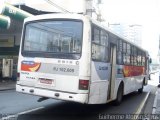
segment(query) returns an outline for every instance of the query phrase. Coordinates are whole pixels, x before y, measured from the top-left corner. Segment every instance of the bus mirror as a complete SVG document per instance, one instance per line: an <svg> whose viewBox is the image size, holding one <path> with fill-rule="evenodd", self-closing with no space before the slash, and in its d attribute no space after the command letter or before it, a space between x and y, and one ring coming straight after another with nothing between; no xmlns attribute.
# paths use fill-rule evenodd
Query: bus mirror
<svg viewBox="0 0 160 120"><path fill-rule="evenodd" d="M149 62L150 63L152 63L152 59L150 57Z"/></svg>

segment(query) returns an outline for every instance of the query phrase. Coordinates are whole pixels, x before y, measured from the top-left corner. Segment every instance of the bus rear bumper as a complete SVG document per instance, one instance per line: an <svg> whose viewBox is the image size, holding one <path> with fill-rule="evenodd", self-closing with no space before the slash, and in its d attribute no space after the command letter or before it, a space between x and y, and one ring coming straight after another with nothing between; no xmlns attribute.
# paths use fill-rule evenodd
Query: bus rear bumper
<svg viewBox="0 0 160 120"><path fill-rule="evenodd" d="M82 103L88 103L88 94L72 93L57 91L44 89L40 88L30 87L22 85L16 84L16 91L19 92L33 95L38 96L50 98L64 100L68 101L72 101Z"/></svg>

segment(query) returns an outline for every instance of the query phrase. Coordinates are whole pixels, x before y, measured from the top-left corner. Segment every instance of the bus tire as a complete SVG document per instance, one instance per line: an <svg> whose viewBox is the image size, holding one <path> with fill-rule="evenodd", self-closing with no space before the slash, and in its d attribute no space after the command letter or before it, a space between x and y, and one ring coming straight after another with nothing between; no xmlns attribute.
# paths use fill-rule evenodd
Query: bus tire
<svg viewBox="0 0 160 120"><path fill-rule="evenodd" d="M148 80L151 80L151 75L149 74Z"/></svg>
<svg viewBox="0 0 160 120"><path fill-rule="evenodd" d="M123 97L123 85L124 84L120 83L117 93L117 97L115 101L115 105L120 105L122 101Z"/></svg>
<svg viewBox="0 0 160 120"><path fill-rule="evenodd" d="M143 92L144 84L144 79L142 85L142 86L139 90L138 88L138 93L142 93Z"/></svg>

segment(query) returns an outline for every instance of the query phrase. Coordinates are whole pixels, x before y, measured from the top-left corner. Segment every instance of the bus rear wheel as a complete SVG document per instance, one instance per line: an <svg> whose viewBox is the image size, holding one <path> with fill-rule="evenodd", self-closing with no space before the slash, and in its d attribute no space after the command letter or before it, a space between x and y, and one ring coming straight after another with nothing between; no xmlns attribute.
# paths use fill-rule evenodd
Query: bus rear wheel
<svg viewBox="0 0 160 120"><path fill-rule="evenodd" d="M143 83L142 86L139 90L138 88L138 93L142 93L143 91Z"/></svg>
<svg viewBox="0 0 160 120"><path fill-rule="evenodd" d="M120 105L122 101L123 97L123 87L122 83L121 83L118 89L117 93L117 97L115 101L115 105Z"/></svg>
<svg viewBox="0 0 160 120"><path fill-rule="evenodd" d="M145 82L145 80L144 78L142 85L143 86L139 89L138 90L139 93L142 93L143 91L144 86Z"/></svg>

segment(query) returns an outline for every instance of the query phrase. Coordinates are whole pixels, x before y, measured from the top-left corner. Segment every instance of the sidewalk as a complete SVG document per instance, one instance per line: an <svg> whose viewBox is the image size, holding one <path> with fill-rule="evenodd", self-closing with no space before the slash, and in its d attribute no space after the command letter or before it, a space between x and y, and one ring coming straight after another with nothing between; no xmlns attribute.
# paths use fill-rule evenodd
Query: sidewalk
<svg viewBox="0 0 160 120"><path fill-rule="evenodd" d="M15 89L16 83L16 81L10 80L0 80L0 91L9 90Z"/></svg>
<svg viewBox="0 0 160 120"><path fill-rule="evenodd" d="M157 93L157 105L156 114L160 114L160 88L158 88Z"/></svg>
<svg viewBox="0 0 160 120"><path fill-rule="evenodd" d="M153 106L153 109L152 114L154 114L159 115L158 118L159 119L160 119L160 88L158 87L155 98Z"/></svg>

